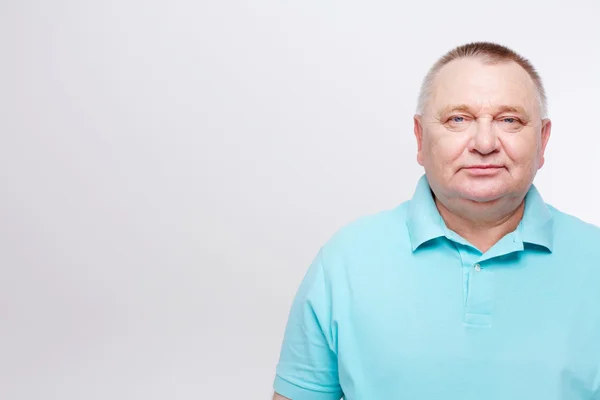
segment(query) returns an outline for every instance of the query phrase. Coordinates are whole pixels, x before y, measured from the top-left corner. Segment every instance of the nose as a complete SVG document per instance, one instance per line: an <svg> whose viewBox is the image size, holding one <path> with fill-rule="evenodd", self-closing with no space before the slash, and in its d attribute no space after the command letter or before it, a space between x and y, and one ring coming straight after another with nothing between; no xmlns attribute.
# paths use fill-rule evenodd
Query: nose
<svg viewBox="0 0 600 400"><path fill-rule="evenodd" d="M473 152L477 152L483 155L490 154L499 150L500 142L494 128L491 120L487 118L480 118L478 120L469 144L469 150Z"/></svg>

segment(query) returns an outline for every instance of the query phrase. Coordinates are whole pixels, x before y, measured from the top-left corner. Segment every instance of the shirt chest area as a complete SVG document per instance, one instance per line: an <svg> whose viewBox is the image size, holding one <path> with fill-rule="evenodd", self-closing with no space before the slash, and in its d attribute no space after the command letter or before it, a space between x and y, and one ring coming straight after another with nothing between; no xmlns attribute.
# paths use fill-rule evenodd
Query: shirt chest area
<svg viewBox="0 0 600 400"><path fill-rule="evenodd" d="M370 266L368 277L361 269L349 274L345 294L347 308L338 312L338 355L341 381L345 379L357 390L367 390L361 395L394 396L402 392L410 398L434 398L452 393L461 394L462 398L511 398L580 399L589 398L598 388L597 378L600 361L598 314L590 304L593 299L571 289L577 283L577 277L565 274L552 263L544 263L545 253L529 254L517 253L482 261L480 255L454 249L417 254L413 257L382 259Z"/></svg>

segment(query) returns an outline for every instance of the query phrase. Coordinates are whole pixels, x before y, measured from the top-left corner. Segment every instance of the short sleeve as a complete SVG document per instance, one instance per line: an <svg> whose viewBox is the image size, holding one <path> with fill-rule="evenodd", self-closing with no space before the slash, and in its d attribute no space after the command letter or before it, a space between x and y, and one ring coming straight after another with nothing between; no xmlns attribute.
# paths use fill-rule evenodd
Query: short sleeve
<svg viewBox="0 0 600 400"><path fill-rule="evenodd" d="M335 335L332 328L331 289L326 279L321 250L308 270L297 292L293 302L286 327L274 384L275 392L293 400L339 400L343 395L339 382Z"/></svg>

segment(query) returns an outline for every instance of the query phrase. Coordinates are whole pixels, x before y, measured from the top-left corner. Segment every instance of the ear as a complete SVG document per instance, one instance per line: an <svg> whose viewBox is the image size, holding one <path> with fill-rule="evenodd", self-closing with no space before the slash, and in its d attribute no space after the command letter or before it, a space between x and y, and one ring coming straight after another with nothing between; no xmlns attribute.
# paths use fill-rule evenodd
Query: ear
<svg viewBox="0 0 600 400"><path fill-rule="evenodd" d="M423 133L422 120L422 116L418 114L415 114L414 119L414 132L417 142L417 162L423 167L423 154L422 150L423 146Z"/></svg>
<svg viewBox="0 0 600 400"><path fill-rule="evenodd" d="M551 126L552 124L550 119L542 119L541 138L541 147L539 157L540 157L539 162L539 167L537 168L542 168L545 162L545 150L551 134Z"/></svg>

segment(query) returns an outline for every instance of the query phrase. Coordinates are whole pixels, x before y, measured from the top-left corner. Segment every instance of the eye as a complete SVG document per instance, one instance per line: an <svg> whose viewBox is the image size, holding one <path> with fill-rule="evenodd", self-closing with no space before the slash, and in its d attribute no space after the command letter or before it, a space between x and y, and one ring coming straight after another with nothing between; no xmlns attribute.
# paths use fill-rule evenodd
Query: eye
<svg viewBox="0 0 600 400"><path fill-rule="evenodd" d="M446 118L445 126L448 130L457 132L464 131L469 128L470 124L473 120L472 116L468 115L464 115L457 114L459 115L453 115Z"/></svg>
<svg viewBox="0 0 600 400"><path fill-rule="evenodd" d="M523 124L521 120L517 117L505 116L498 119L496 123L499 128L506 132L518 132L523 128Z"/></svg>

